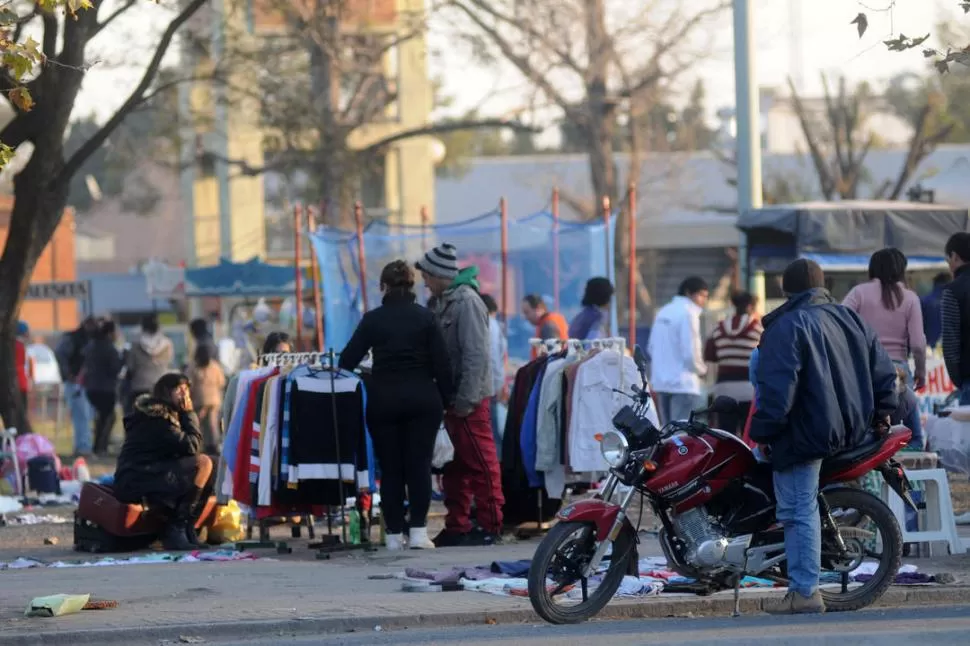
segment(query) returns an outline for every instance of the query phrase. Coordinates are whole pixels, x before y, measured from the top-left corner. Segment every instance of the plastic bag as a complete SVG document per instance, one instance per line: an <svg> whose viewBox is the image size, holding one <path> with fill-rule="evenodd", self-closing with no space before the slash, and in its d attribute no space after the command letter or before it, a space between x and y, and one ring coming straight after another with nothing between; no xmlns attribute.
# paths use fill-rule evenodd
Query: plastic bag
<svg viewBox="0 0 970 646"><path fill-rule="evenodd" d="M225 505L219 506L216 510L214 520L208 531L208 542L214 544L234 543L241 540L246 536L242 523L242 512L236 500L231 500Z"/></svg>
<svg viewBox="0 0 970 646"><path fill-rule="evenodd" d="M434 446L432 461L432 467L436 469L441 469L454 458L454 448L449 436L444 426L441 426L438 431Z"/></svg>

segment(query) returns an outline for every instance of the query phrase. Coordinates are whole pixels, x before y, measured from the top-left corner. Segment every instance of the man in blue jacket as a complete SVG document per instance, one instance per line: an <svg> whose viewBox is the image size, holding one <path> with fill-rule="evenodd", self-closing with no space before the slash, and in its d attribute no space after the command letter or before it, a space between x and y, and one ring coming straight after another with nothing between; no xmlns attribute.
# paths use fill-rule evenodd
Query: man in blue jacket
<svg viewBox="0 0 970 646"><path fill-rule="evenodd" d="M773 467L777 518L783 524L789 579L789 594L764 608L773 615L824 612L825 606L818 589L821 552L821 528L818 501L820 471L823 459L860 444L873 423L886 418L897 408L896 375L892 362L872 330L852 311L838 304L824 288L824 274L816 262L799 258L784 271L782 287L789 301L763 319L764 329L756 368L757 410L751 423L750 436L770 458Z"/></svg>

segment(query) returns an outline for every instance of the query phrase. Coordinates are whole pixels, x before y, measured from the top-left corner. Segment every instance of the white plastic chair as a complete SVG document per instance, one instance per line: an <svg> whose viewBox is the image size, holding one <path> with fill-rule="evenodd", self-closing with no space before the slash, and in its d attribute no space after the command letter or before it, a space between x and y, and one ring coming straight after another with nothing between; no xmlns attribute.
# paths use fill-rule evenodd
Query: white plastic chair
<svg viewBox="0 0 970 646"><path fill-rule="evenodd" d="M965 554L967 547L959 536L956 525L946 471L942 469L905 470L910 482L923 482L923 501L926 507L920 525L925 524L927 528L909 532L906 528L906 503L883 481L882 496L892 511L900 526L904 543L927 543L929 547L928 555L932 557L932 543L937 542L947 543L950 555Z"/></svg>

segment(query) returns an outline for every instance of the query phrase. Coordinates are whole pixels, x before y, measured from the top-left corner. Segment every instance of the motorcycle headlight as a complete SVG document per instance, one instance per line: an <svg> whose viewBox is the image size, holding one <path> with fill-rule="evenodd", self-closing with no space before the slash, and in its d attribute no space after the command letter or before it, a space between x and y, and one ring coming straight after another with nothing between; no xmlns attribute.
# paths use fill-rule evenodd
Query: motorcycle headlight
<svg viewBox="0 0 970 646"><path fill-rule="evenodd" d="M614 431L609 431L603 435L600 447L602 456L610 466L614 468L622 466L629 457L629 444L625 436L618 432Z"/></svg>

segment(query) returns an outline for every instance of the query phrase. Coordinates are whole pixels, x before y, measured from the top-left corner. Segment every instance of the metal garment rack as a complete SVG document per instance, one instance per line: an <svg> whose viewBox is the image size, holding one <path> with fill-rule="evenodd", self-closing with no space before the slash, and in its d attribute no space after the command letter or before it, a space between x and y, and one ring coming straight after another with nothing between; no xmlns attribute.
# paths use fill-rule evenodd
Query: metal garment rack
<svg viewBox="0 0 970 646"><path fill-rule="evenodd" d="M564 351L568 353L595 350L615 350L622 356L626 354L627 346L626 338L620 337L610 337L608 338L588 340L572 339L563 340L559 339L550 339L530 338L529 343L532 348L537 350L539 355L555 354ZM540 489L537 493L537 530L540 534L544 529L542 525L542 494ZM619 367L619 389L624 389L624 374L622 360ZM592 472L592 477L594 481L599 478L599 472Z"/></svg>
<svg viewBox="0 0 970 646"><path fill-rule="evenodd" d="M310 544L309 548L318 550L317 559L327 559L332 552L366 549L373 549L370 544L370 531L372 516L372 508L368 507L365 517L360 494L360 487L355 468L355 496L357 500L357 509L360 520L360 544L353 544L348 541L346 494L342 477L337 479L340 504L341 531L339 537L333 534L333 525L332 506L327 506L327 540ZM309 366L328 371L330 379L331 393L335 391L337 354L332 348L326 352L270 353L262 355L257 360L258 365L265 367L286 367ZM342 465L336 401L331 397L331 420L333 425L337 464ZM306 524L311 541L315 537L313 514L301 514L301 526ZM268 542L268 528L264 521L260 521L260 542ZM293 538L298 538L300 534L300 526L295 526L292 531ZM248 531L251 536L251 517Z"/></svg>

